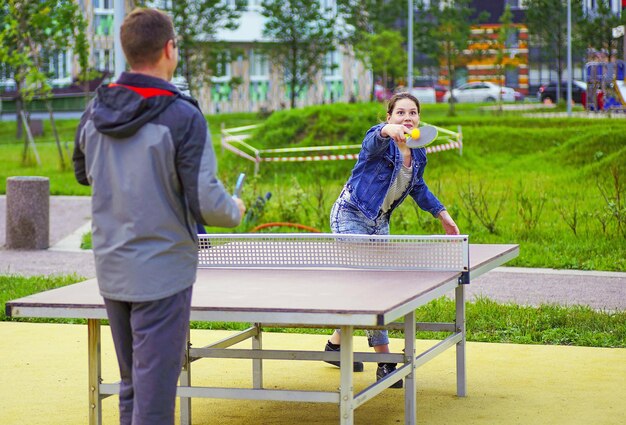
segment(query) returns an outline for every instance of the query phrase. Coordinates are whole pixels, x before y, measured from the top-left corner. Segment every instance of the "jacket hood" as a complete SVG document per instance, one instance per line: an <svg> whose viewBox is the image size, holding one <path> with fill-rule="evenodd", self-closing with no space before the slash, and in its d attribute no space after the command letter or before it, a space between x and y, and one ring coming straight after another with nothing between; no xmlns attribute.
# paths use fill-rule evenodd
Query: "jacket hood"
<svg viewBox="0 0 626 425"><path fill-rule="evenodd" d="M145 124L157 116L162 112L178 98L183 97L175 86L162 79L141 74L127 73L122 73L118 81L112 84L100 86L97 90L93 105L93 122L99 132L115 138L124 138L132 136Z"/></svg>

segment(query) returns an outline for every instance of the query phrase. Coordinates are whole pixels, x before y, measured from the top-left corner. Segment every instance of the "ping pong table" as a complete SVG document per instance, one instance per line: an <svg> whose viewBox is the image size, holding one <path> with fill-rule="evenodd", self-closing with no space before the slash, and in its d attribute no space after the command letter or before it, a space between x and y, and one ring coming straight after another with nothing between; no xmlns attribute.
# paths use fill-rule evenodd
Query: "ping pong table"
<svg viewBox="0 0 626 425"><path fill-rule="evenodd" d="M177 394L180 399L180 420L182 425L191 425L191 397L332 403L338 405L341 425L354 424L354 410L399 380L404 378L405 424L416 424L416 385L414 373L417 368L451 347L456 347L457 396L464 397L467 393L465 343L465 286L469 281L517 256L519 245L494 244L470 245L467 236L387 236L308 234L199 234L199 267L192 300L191 321L249 322L251 326L220 341L201 347L194 347L188 342ZM87 319L89 368L89 424L102 424L102 399L119 392L119 383L103 383L101 377L101 320L106 319L106 311L95 279L85 281L7 302L7 314L16 317L77 318ZM340 361L339 386L337 391L302 391L263 388L263 363L265 359L279 360ZM263 349L262 338L263 327L284 327L340 328L342 336L340 352L279 350ZM252 388L224 388L193 386L191 380L191 363L202 358L235 358L252 360ZM401 330L404 334L404 349L402 353L353 352L353 329L383 329ZM454 293L456 313L454 323L416 323L415 309L448 293ZM353 361L399 363L396 371L355 394L353 387ZM448 336L420 354L416 353L415 334L418 330L450 332ZM251 349L232 348L237 344L251 339Z"/></svg>

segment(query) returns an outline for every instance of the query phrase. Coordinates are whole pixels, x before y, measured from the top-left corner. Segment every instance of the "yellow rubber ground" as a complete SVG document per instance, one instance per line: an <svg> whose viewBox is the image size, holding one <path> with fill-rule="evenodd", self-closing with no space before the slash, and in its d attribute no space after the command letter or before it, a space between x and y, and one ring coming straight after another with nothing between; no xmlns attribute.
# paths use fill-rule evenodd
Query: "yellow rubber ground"
<svg viewBox="0 0 626 425"><path fill-rule="evenodd" d="M468 398L456 398L455 357L451 349L417 370L418 424L520 424L529 425L564 424L626 424L626 349L607 349L557 346L468 343ZM88 423L87 388L87 329L85 325L63 325L2 322L0 326L0 425L84 425ZM192 403L192 420L195 425L266 424L338 424L338 408L330 404L194 399ZM266 388L318 390L332 390L338 386L339 370L325 363L305 361L293 362L265 361L264 366L264 383ZM222 386L250 385L251 364L250 360L200 360L192 364L192 383ZM356 410L355 424L404 424L403 390L389 389ZM321 335L264 333L263 347L275 349L323 349L327 337ZM118 381L117 366L108 327L102 327L103 382ZM192 331L193 346L200 346L226 337L227 331ZM366 363L364 372L355 374L355 390L360 390L374 381L376 364ZM110 397L103 402L103 421L105 425L117 423L117 397ZM364 337L356 337L355 342L356 351L369 351ZM392 340L392 352L401 350L401 340ZM418 350L432 345L433 341L418 341ZM248 349L249 342L241 345Z"/></svg>

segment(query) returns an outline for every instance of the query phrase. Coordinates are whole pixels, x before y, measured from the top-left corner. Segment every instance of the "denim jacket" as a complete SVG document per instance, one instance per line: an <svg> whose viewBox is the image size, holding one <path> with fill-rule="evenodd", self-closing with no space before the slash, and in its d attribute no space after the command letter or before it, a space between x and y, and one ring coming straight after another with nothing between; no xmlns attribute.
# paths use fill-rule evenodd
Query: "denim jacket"
<svg viewBox="0 0 626 425"><path fill-rule="evenodd" d="M353 203L369 218L373 220L379 216L384 199L392 183L401 169L403 161L401 152L391 138L385 138L381 136L381 130L385 123L370 127L364 138L357 162L346 185ZM429 189L424 181L423 176L427 161L425 148L411 149L413 173L408 189L391 207L389 214L410 194L420 208L430 213L435 217L445 208Z"/></svg>

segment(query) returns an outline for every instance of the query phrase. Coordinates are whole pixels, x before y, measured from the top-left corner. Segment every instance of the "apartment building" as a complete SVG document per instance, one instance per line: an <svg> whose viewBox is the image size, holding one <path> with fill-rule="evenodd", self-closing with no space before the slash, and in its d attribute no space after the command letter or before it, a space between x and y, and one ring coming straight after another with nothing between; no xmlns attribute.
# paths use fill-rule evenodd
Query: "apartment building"
<svg viewBox="0 0 626 425"><path fill-rule="evenodd" d="M261 0L248 0L247 9L242 13L237 30L219 30L215 39L231 44L239 54L225 56L215 71L210 84L203 84L196 95L205 113L228 112L244 112L281 109L289 105L289 94L278 64L272 63L260 47L267 42L262 35L266 19L261 15ZM369 99L372 86L372 76L356 58L349 47L341 45L326 56L324 68L317 75L314 83L301 93L296 102L298 106L335 102L360 101ZM113 77L115 68L114 27L114 0L77 0L88 22L87 32L90 48L90 61L93 67L104 75L105 79ZM47 60L53 88L69 87L78 71L78 64L71 50L52 53ZM0 93L16 89L9 70L0 65ZM174 0L154 0L147 4L166 9ZM134 0L124 0L126 12L132 10L138 2ZM322 8L335 7L335 0L324 0L319 3ZM180 76L174 80L185 84Z"/></svg>
<svg viewBox="0 0 626 425"><path fill-rule="evenodd" d="M489 15L488 21L472 26L471 32L472 41L468 47L466 54L471 58L465 68L460 69L457 76L457 83L484 81L505 85L513 88L525 95L529 95L529 76L530 72L529 55L529 34L524 22L525 5L523 0L474 0L471 5L475 10L475 16L486 11ZM499 46L497 42L501 28L500 19L504 12L507 4L510 8L512 15L511 32L504 46ZM499 81L496 58L501 49L504 54L503 63L505 67L504 74L504 81Z"/></svg>
<svg viewBox="0 0 626 425"><path fill-rule="evenodd" d="M216 70L216 74L212 79L212 84L203 87L198 97L204 110L208 112L226 112L272 110L282 109L289 105L289 91L285 85L279 64L272 63L261 47L269 41L263 35L266 18L261 15L261 0L249 0L247 9L242 13L239 27L234 30L221 29L216 35L216 39L227 43L243 53L226 62ZM317 75L314 83L301 92L296 101L298 107L316 104L368 100L372 89L372 76L362 63L356 59L351 48L344 45L339 45L326 55L324 68ZM337 3L333 0L324 0L319 3L322 8L333 8ZM235 85L229 84L234 76L242 83Z"/></svg>

